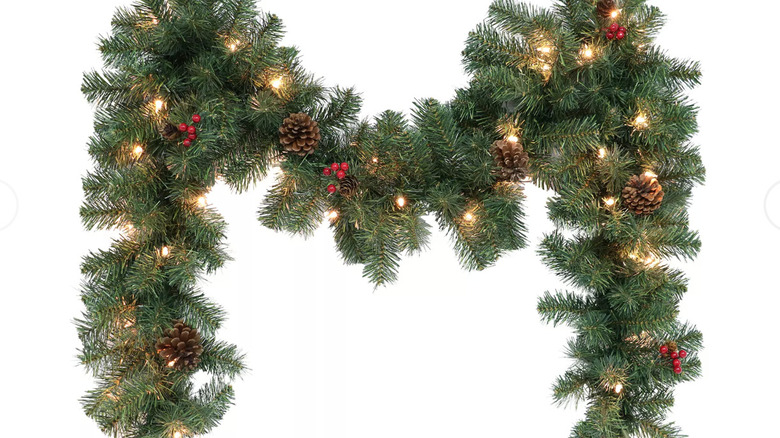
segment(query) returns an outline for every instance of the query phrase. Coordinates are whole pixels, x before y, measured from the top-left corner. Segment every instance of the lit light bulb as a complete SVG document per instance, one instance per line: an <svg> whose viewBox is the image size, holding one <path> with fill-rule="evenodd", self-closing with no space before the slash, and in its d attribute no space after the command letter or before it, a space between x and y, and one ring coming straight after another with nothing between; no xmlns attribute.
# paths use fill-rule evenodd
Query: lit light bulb
<svg viewBox="0 0 780 438"><path fill-rule="evenodd" d="M599 151L599 158L605 158L607 154L607 152L605 148L600 148Z"/></svg>
<svg viewBox="0 0 780 438"><path fill-rule="evenodd" d="M651 171L647 171L643 174L646 176L650 178L657 178L658 176L658 175Z"/></svg>
<svg viewBox="0 0 780 438"><path fill-rule="evenodd" d="M329 210L331 211L326 212L326 218L332 221L338 218L339 214L338 215L338 211L334 210Z"/></svg>
<svg viewBox="0 0 780 438"><path fill-rule="evenodd" d="M515 143L519 142L519 138L518 137L514 135L511 135L506 138L507 143L508 142L511 143Z"/></svg>
<svg viewBox="0 0 780 438"><path fill-rule="evenodd" d="M239 40L233 40L232 42L231 40L228 46L231 52L235 52L237 49L240 42Z"/></svg>
<svg viewBox="0 0 780 438"><path fill-rule="evenodd" d="M612 17L613 19L618 17L620 13L619 10L613 10L610 15L611 15L611 19Z"/></svg>
<svg viewBox="0 0 780 438"><path fill-rule="evenodd" d="M156 99L154 102L156 112L160 112L163 108L164 104L163 100L159 99Z"/></svg>
<svg viewBox="0 0 780 438"><path fill-rule="evenodd" d="M173 367L175 365L176 361L176 359L174 359L167 363L168 368L169 367ZM176 433L180 434L179 435L179 437L181 437L181 433L177 431ZM173 435L176 436L176 434Z"/></svg>
<svg viewBox="0 0 780 438"><path fill-rule="evenodd" d="M607 206L610 207L614 206L616 202L615 198L611 197L607 198L605 198L604 201Z"/></svg>
<svg viewBox="0 0 780 438"><path fill-rule="evenodd" d="M623 389L623 385L620 383L619 383L614 387L614 391L616 394L620 394L621 393Z"/></svg>
<svg viewBox="0 0 780 438"><path fill-rule="evenodd" d="M581 51L581 54L583 58L588 59L592 59L594 55L593 49L591 49L588 45L584 45Z"/></svg>
<svg viewBox="0 0 780 438"><path fill-rule="evenodd" d="M197 198L197 203L199 207L206 207L207 205L207 199L205 195L204 195Z"/></svg>
<svg viewBox="0 0 780 438"><path fill-rule="evenodd" d="M399 206L397 207L403 208L406 204L406 199L402 196L398 196L396 199L396 204Z"/></svg>
<svg viewBox="0 0 780 438"><path fill-rule="evenodd" d="M153 18L152 20L152 24L157 25L159 22L157 18Z"/></svg>
<svg viewBox="0 0 780 438"><path fill-rule="evenodd" d="M644 263L649 267L654 267L660 264L661 261L654 255L650 255L645 258Z"/></svg>
<svg viewBox="0 0 780 438"><path fill-rule="evenodd" d="M276 89L280 89L282 87L283 81L281 77L280 77L271 81L271 86Z"/></svg>
<svg viewBox="0 0 780 438"><path fill-rule="evenodd" d="M551 53L552 49L549 47L547 46L545 46L538 49L538 50L543 53L547 54Z"/></svg>
<svg viewBox="0 0 780 438"><path fill-rule="evenodd" d="M170 250L168 246L163 246L161 249L161 255L164 257L166 257L170 255Z"/></svg>
<svg viewBox="0 0 780 438"><path fill-rule="evenodd" d="M133 149L133 155L136 157L140 157L144 152L144 148L140 145L136 145Z"/></svg>
<svg viewBox="0 0 780 438"><path fill-rule="evenodd" d="M378 163L378 159L377 157L373 157L372 160L373 163Z"/></svg>
<svg viewBox="0 0 780 438"><path fill-rule="evenodd" d="M544 64L542 67L542 70L547 71L548 71L552 68L551 67L549 64Z"/></svg>
<svg viewBox="0 0 780 438"><path fill-rule="evenodd" d="M474 221L474 215L470 212L466 212L463 217L465 221L470 222Z"/></svg>
<svg viewBox="0 0 780 438"><path fill-rule="evenodd" d="M646 129L649 125L647 117L643 113L639 113L635 119L634 124L635 128L638 129Z"/></svg>

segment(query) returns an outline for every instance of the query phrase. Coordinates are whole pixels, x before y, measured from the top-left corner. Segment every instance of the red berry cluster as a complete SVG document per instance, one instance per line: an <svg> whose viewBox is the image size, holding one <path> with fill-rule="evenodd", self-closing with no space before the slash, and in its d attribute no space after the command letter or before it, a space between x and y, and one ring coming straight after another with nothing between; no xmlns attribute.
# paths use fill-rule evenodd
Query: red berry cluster
<svg viewBox="0 0 780 438"><path fill-rule="evenodd" d="M659 350L662 356L670 358L675 374L682 374L682 364L681 359L686 358L688 354L686 350L681 349L678 351L675 344L670 345L662 345Z"/></svg>
<svg viewBox="0 0 780 438"><path fill-rule="evenodd" d="M186 147L190 147L193 141L197 139L197 128L193 125L188 125L185 123L181 123L178 127L179 131L188 133L188 135L185 139L182 144ZM192 117L192 121L195 123L199 123L201 120L201 116L198 114L194 114Z"/></svg>
<svg viewBox="0 0 780 438"><path fill-rule="evenodd" d="M611 25L606 31L606 36L608 40L612 40L616 38L620 40L624 39L627 33L627 29L616 22L611 24Z"/></svg>
<svg viewBox="0 0 780 438"><path fill-rule="evenodd" d="M334 162L330 167L323 168L323 176L330 176L334 174L339 180L343 179L347 175L346 171L349 170L349 164L345 162L339 164ZM337 188L333 183L327 186L327 191L332 194L336 192Z"/></svg>

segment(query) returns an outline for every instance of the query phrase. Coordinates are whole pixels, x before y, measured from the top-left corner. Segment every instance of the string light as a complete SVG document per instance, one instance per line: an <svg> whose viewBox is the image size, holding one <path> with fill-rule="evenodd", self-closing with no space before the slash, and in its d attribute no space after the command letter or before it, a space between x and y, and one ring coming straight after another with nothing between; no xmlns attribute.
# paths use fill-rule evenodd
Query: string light
<svg viewBox="0 0 780 438"><path fill-rule="evenodd" d="M649 267L654 267L660 264L660 260L656 256L651 254L644 259L644 263Z"/></svg>
<svg viewBox="0 0 780 438"><path fill-rule="evenodd" d="M163 246L160 251L160 254L164 257L168 257L170 254L170 250L168 246Z"/></svg>
<svg viewBox="0 0 780 438"><path fill-rule="evenodd" d="M538 48L537 50L545 54L550 54L552 51L551 47L545 46Z"/></svg>
<svg viewBox="0 0 780 438"><path fill-rule="evenodd" d="M157 18L153 18L152 20L152 24L157 25L159 22Z"/></svg>
<svg viewBox="0 0 780 438"><path fill-rule="evenodd" d="M271 81L271 86L276 89L280 89L281 88L283 83L283 79L280 77L277 78Z"/></svg>
<svg viewBox="0 0 780 438"><path fill-rule="evenodd" d="M473 214L470 212L468 212L464 214L463 219L468 222L473 222L475 218Z"/></svg>
<svg viewBox="0 0 780 438"><path fill-rule="evenodd" d="M616 203L616 199L612 197L609 197L604 199L604 203L609 207L611 207L615 205Z"/></svg>
<svg viewBox="0 0 780 438"><path fill-rule="evenodd" d="M594 52L592 48L590 48L587 44L585 45L584 45L580 52L582 57L585 59L589 60L593 58L594 56Z"/></svg>
<svg viewBox="0 0 780 438"><path fill-rule="evenodd" d="M398 196L396 199L396 204L397 204L399 208L403 208L406 204L407 201L406 200L403 196Z"/></svg>
<svg viewBox="0 0 780 438"><path fill-rule="evenodd" d="M338 211L334 210L327 211L325 217L330 220L332 221L336 220L339 216Z"/></svg>
<svg viewBox="0 0 780 438"><path fill-rule="evenodd" d="M141 156L144 152L144 148L140 145L136 145L133 149L133 155L137 158Z"/></svg>
<svg viewBox="0 0 780 438"><path fill-rule="evenodd" d="M624 387L623 386L621 383L617 383L614 388L614 392L617 394L620 394L622 391Z"/></svg>
<svg viewBox="0 0 780 438"><path fill-rule="evenodd" d="M506 138L506 141L510 143L515 143L519 142L519 138L515 135L511 135Z"/></svg>
<svg viewBox="0 0 780 438"><path fill-rule="evenodd" d="M200 207L205 207L209 204L205 195L203 195L197 198L197 205Z"/></svg>
<svg viewBox="0 0 780 438"><path fill-rule="evenodd" d="M620 12L620 11L616 9L617 10L613 10L610 15L612 16L610 17L614 19L617 18L619 16Z"/></svg>
<svg viewBox="0 0 780 438"><path fill-rule="evenodd" d="M230 42L228 46L231 52L233 52L237 51L238 46L240 43L240 41L238 40L234 40Z"/></svg>
<svg viewBox="0 0 780 438"><path fill-rule="evenodd" d="M167 366L172 368L175 364L176 363L176 359L174 359L167 363ZM177 433L179 437L181 437L181 433L177 431L174 435L174 437L175 437Z"/></svg>
<svg viewBox="0 0 780 438"><path fill-rule="evenodd" d="M643 174L646 176L650 178L657 178L658 176L658 175L651 171L647 171Z"/></svg>
<svg viewBox="0 0 780 438"><path fill-rule="evenodd" d="M373 163L378 163L378 161L379 161L377 157L373 157L372 160Z"/></svg>
<svg viewBox="0 0 780 438"><path fill-rule="evenodd" d="M160 112L163 108L164 104L164 101L160 99L156 99L154 102L156 112Z"/></svg>
<svg viewBox="0 0 780 438"><path fill-rule="evenodd" d="M607 150L604 148L600 148L599 151L599 155L598 153L599 158L605 158L607 154Z"/></svg>
<svg viewBox="0 0 780 438"><path fill-rule="evenodd" d="M641 130L648 128L649 124L648 118L645 114L640 112L636 117L633 124L636 129Z"/></svg>
<svg viewBox="0 0 780 438"><path fill-rule="evenodd" d="M552 67L548 64L544 64L542 67L542 70L545 71L549 71L551 68Z"/></svg>

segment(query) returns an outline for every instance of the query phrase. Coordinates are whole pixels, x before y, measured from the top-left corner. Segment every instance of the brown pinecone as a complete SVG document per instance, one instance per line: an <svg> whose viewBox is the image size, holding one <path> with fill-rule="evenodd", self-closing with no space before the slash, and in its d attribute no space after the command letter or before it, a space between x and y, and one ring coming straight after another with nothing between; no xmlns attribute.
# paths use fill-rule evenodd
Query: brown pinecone
<svg viewBox="0 0 780 438"><path fill-rule="evenodd" d="M193 370L200 361L200 356L203 351L200 334L195 329L190 327L181 321L175 321L173 328L167 331L164 337L159 339L156 345L157 352L163 359L166 365L177 370Z"/></svg>
<svg viewBox="0 0 780 438"><path fill-rule="evenodd" d="M637 215L647 215L656 211L661 205L664 195L663 189L655 177L645 174L632 176L627 185L622 192L624 206Z"/></svg>
<svg viewBox="0 0 780 438"><path fill-rule="evenodd" d="M611 15L614 10L618 8L617 2L614 0L599 0L596 5L599 16L606 18L612 18Z"/></svg>
<svg viewBox="0 0 780 438"><path fill-rule="evenodd" d="M493 155L495 164L498 168L494 173L500 181L507 181L518 182L524 179L528 173L528 169L529 155L524 150L522 146L519 142L511 142L504 140L499 140L494 142L491 148L491 154Z"/></svg>
<svg viewBox="0 0 780 438"><path fill-rule="evenodd" d="M311 119L311 117L304 113L296 113L285 119L279 130L280 134L280 140L286 152L293 153L299 155L306 155L312 153L316 148L321 138L320 129L317 122Z"/></svg>
<svg viewBox="0 0 780 438"><path fill-rule="evenodd" d="M168 122L164 122L159 128L159 132L166 140L175 141L179 139L182 133L178 128L178 127Z"/></svg>
<svg viewBox="0 0 780 438"><path fill-rule="evenodd" d="M355 177L351 175L347 175L342 179L340 181L338 190L340 195L346 198L350 197L356 193L359 184L359 180Z"/></svg>

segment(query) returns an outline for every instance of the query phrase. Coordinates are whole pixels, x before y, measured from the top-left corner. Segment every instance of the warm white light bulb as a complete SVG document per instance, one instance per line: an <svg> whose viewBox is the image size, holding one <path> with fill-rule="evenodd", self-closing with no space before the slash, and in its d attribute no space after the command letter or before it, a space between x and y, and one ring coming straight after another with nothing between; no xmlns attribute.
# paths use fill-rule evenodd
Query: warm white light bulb
<svg viewBox="0 0 780 438"><path fill-rule="evenodd" d="M202 207L206 207L207 205L207 199L204 194L204 196L197 197L197 202L198 206Z"/></svg>
<svg viewBox="0 0 780 438"><path fill-rule="evenodd" d="M153 24L156 25L159 23L159 22L157 18L153 18L152 21Z"/></svg>
<svg viewBox="0 0 780 438"><path fill-rule="evenodd" d="M551 53L552 49L549 47L545 46L537 49L543 53L547 54Z"/></svg>
<svg viewBox="0 0 780 438"><path fill-rule="evenodd" d="M372 160L373 163L378 163L378 159L377 157L373 157Z"/></svg>
<svg viewBox="0 0 780 438"><path fill-rule="evenodd" d="M399 196L396 198L396 202L398 206L398 207L403 208L406 204L406 200L403 196Z"/></svg>
<svg viewBox="0 0 780 438"><path fill-rule="evenodd" d="M658 176L658 175L651 171L647 171L643 174L646 176L650 178L657 178Z"/></svg>
<svg viewBox="0 0 780 438"><path fill-rule="evenodd" d="M620 394L621 393L623 389L623 385L620 383L618 383L614 388L614 390L616 394Z"/></svg>
<svg viewBox="0 0 780 438"><path fill-rule="evenodd" d="M154 102L155 107L155 111L158 112L162 110L164 105L164 104L163 100L159 99L156 99Z"/></svg>
<svg viewBox="0 0 780 438"><path fill-rule="evenodd" d="M611 18L613 18L613 19L618 17L620 12L618 11L620 10L613 10L611 13Z"/></svg>
<svg viewBox="0 0 780 438"><path fill-rule="evenodd" d="M326 213L326 218L332 221L338 218L339 215L337 211L335 210L331 210L327 212Z"/></svg>
<svg viewBox="0 0 780 438"><path fill-rule="evenodd" d="M599 151L599 158L605 158L607 154L607 152L605 148L600 148Z"/></svg>
<svg viewBox="0 0 780 438"><path fill-rule="evenodd" d="M173 367L175 365L176 361L176 359L169 361L167 365L169 367ZM175 437L177 433L179 437L181 437L181 433L177 431L174 435Z"/></svg>
<svg viewBox="0 0 780 438"><path fill-rule="evenodd" d="M276 89L277 89L281 88L283 81L281 77L280 77L271 81L271 86Z"/></svg>
<svg viewBox="0 0 780 438"><path fill-rule="evenodd" d="M551 68L552 67L548 64L544 64L542 68L542 70L547 71L549 71Z"/></svg>
<svg viewBox="0 0 780 438"><path fill-rule="evenodd" d="M466 212L463 217L467 222L472 222L474 219L474 215L470 212Z"/></svg>
<svg viewBox="0 0 780 438"><path fill-rule="evenodd" d="M616 201L615 198L610 197L604 199L605 204L610 207L615 205Z"/></svg>
<svg viewBox="0 0 780 438"><path fill-rule="evenodd" d="M166 257L170 255L170 250L168 246L163 246L161 250L161 255L164 257Z"/></svg>
<svg viewBox="0 0 780 438"><path fill-rule="evenodd" d="M515 143L519 142L519 138L518 137L514 135L511 135L506 138L507 143L508 142L511 143Z"/></svg>
<svg viewBox="0 0 780 438"><path fill-rule="evenodd" d="M136 145L133 149L133 155L137 157L140 157L144 152L144 148L140 145Z"/></svg>

